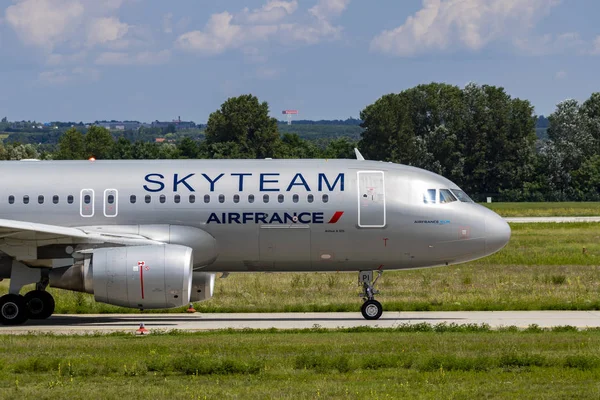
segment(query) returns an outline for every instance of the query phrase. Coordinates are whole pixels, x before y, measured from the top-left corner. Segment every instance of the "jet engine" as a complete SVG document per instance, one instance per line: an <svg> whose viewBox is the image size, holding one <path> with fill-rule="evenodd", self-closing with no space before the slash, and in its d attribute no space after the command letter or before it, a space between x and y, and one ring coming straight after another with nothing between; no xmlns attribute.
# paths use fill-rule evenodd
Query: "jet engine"
<svg viewBox="0 0 600 400"><path fill-rule="evenodd" d="M212 298L214 290L215 278L215 273L197 272L193 272L192 279L192 289L191 294L190 301L195 302L207 300Z"/></svg>
<svg viewBox="0 0 600 400"><path fill-rule="evenodd" d="M71 267L54 269L50 273L50 285L59 288L90 293L94 295L96 301L120 306L143 309L170 308L182 306L189 303L192 290L193 251L190 247L169 244L163 245L113 247L94 249L91 253ZM197 282L199 287L206 288L203 278Z"/></svg>

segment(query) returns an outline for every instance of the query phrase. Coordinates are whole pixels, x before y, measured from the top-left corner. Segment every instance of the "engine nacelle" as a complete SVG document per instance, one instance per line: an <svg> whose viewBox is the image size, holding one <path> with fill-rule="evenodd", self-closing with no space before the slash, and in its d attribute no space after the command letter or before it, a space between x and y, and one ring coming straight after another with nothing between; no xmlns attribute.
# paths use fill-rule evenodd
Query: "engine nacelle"
<svg viewBox="0 0 600 400"><path fill-rule="evenodd" d="M50 272L50 286L95 294L95 301L126 307L144 309L171 308L189 304L192 286L193 252L191 248L179 245L151 245L149 246L131 246L94 249L92 254L72 267L56 269Z"/></svg>
<svg viewBox="0 0 600 400"><path fill-rule="evenodd" d="M192 279L192 287L190 301L195 302L207 300L212 298L214 290L215 278L215 273L197 272L193 272Z"/></svg>

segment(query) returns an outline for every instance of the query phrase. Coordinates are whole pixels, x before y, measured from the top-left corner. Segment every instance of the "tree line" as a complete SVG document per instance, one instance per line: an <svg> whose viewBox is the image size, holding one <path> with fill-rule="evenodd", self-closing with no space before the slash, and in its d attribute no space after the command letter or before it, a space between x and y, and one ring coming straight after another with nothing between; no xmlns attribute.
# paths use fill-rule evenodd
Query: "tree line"
<svg viewBox="0 0 600 400"><path fill-rule="evenodd" d="M123 136L116 138L105 128L91 125L85 133L78 127L72 127L62 135L56 148L14 144L6 144L0 148L0 159L36 158L53 159L149 159L203 158L210 159L247 158L354 158L353 148L358 147L367 159L395 162L420 167L440 174L452 180L478 200L494 195L495 200L526 201L600 200L600 93L595 93L582 103L569 99L558 104L555 111L544 120L548 140L537 140L536 125L539 121L529 101L512 97L499 86L469 84L463 88L441 83L432 83L385 95L360 112L362 132L358 141L345 137L331 139L307 140L294 133L281 133L276 119L269 116L269 105L250 94L228 99L209 118L202 138L188 136L175 141L153 143ZM348 126L357 120L348 120Z"/></svg>

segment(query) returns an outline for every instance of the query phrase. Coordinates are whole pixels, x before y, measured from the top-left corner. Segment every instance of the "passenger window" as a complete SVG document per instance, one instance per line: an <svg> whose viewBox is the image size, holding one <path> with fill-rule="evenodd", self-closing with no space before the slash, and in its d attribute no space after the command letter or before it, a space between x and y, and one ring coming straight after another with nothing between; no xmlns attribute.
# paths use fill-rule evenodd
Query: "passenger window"
<svg viewBox="0 0 600 400"><path fill-rule="evenodd" d="M150 195L146 195L145 198L145 203L149 203L147 204L151 203L151 197Z"/></svg>
<svg viewBox="0 0 600 400"><path fill-rule="evenodd" d="M298 203L299 201L299 196L298 194L294 194L292 199L294 203Z"/></svg>
<svg viewBox="0 0 600 400"><path fill-rule="evenodd" d="M308 204L309 203L313 203L314 199L314 196L311 194L310 193L307 197Z"/></svg>
<svg viewBox="0 0 600 400"><path fill-rule="evenodd" d="M115 200L115 196L111 194L107 196L107 203L111 205L114 204Z"/></svg>
<svg viewBox="0 0 600 400"><path fill-rule="evenodd" d="M279 194L278 197L278 201L279 203L283 203L284 201L284 196L283 194Z"/></svg>
<svg viewBox="0 0 600 400"><path fill-rule="evenodd" d="M91 196L89 195L85 195L84 198L84 203L86 204L90 204L91 202Z"/></svg>
<svg viewBox="0 0 600 400"><path fill-rule="evenodd" d="M191 204L195 203L196 198L195 195L189 195L189 203Z"/></svg>
<svg viewBox="0 0 600 400"><path fill-rule="evenodd" d="M323 204L324 203L328 203L329 199L329 196L327 194L323 194L322 197Z"/></svg>
<svg viewBox="0 0 600 400"><path fill-rule="evenodd" d="M39 195L38 198L38 202L39 204L43 204L44 202L44 197L43 195Z"/></svg>
<svg viewBox="0 0 600 400"><path fill-rule="evenodd" d="M162 204L166 202L166 196L164 195L160 195L159 200L160 203Z"/></svg>
<svg viewBox="0 0 600 400"><path fill-rule="evenodd" d="M15 200L15 197L11 195L12 196L9 196L8 200L9 204L14 204Z"/></svg>
<svg viewBox="0 0 600 400"><path fill-rule="evenodd" d="M136 200L136 195L131 195L130 198L130 202L131 204L135 204L137 199Z"/></svg>
<svg viewBox="0 0 600 400"><path fill-rule="evenodd" d="M180 195L176 194L174 197L174 203L179 204L181 199Z"/></svg>
<svg viewBox="0 0 600 400"><path fill-rule="evenodd" d="M59 197L58 195L54 195L53 198L53 202L54 204L58 204L59 202Z"/></svg>
<svg viewBox="0 0 600 400"><path fill-rule="evenodd" d="M219 194L219 203L224 203L225 201L225 197L222 193L220 196Z"/></svg>
<svg viewBox="0 0 600 400"><path fill-rule="evenodd" d="M209 196L208 194L204 196L204 203L210 203L210 194Z"/></svg>
<svg viewBox="0 0 600 400"><path fill-rule="evenodd" d="M68 204L73 204L74 201L74 197L71 195L69 195L67 199Z"/></svg>
<svg viewBox="0 0 600 400"><path fill-rule="evenodd" d="M263 196L263 202L265 203L269 203L269 196L270 195L266 194L264 195Z"/></svg>
<svg viewBox="0 0 600 400"><path fill-rule="evenodd" d="M29 204L29 197L28 195L24 195L23 198L23 203L25 204Z"/></svg>
<svg viewBox="0 0 600 400"><path fill-rule="evenodd" d="M457 201L456 197L447 189L440 189L440 203L442 204L449 203Z"/></svg>
<svg viewBox="0 0 600 400"><path fill-rule="evenodd" d="M234 203L239 203L240 199L240 196L237 194L233 196L233 199Z"/></svg>
<svg viewBox="0 0 600 400"><path fill-rule="evenodd" d="M423 195L423 202L426 204L435 204L436 202L436 189L428 189Z"/></svg>
<svg viewBox="0 0 600 400"><path fill-rule="evenodd" d="M253 203L254 201L254 196L255 195L252 194L248 195L248 201L249 203Z"/></svg>

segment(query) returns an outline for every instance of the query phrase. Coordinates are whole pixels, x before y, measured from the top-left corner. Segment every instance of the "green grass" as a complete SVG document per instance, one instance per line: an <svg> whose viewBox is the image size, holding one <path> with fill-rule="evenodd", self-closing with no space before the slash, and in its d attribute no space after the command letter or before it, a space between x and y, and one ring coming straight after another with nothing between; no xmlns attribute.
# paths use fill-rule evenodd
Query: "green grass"
<svg viewBox="0 0 600 400"><path fill-rule="evenodd" d="M224 331L209 333L172 333L138 337L123 334L82 336L0 336L0 398L146 398L193 399L216 398L270 398L291 399L320 398L506 398L598 398L600 391L600 330L577 331L567 328L546 331L533 327L525 332L510 328L498 331L476 326L417 326L381 330L358 328L339 331L312 330L287 332L275 331Z"/></svg>
<svg viewBox="0 0 600 400"><path fill-rule="evenodd" d="M600 225L593 223L548 224L512 224L512 239L505 249L495 255L467 264L429 269L385 272L378 283L381 294L378 298L387 310L531 310L539 309L600 310ZM281 273L275 274L253 273L238 273L223 279L217 279L214 299L196 304L196 309L201 312L297 312L320 311L357 311L361 305L356 273ZM106 313L139 311L96 303L91 295L51 289L57 301L56 313ZM7 281L0 283L0 293L7 292Z"/></svg>
<svg viewBox="0 0 600 400"><path fill-rule="evenodd" d="M566 216L600 216L600 202L558 202L554 203L550 202L521 202L517 203L480 203L504 217L543 217Z"/></svg>

